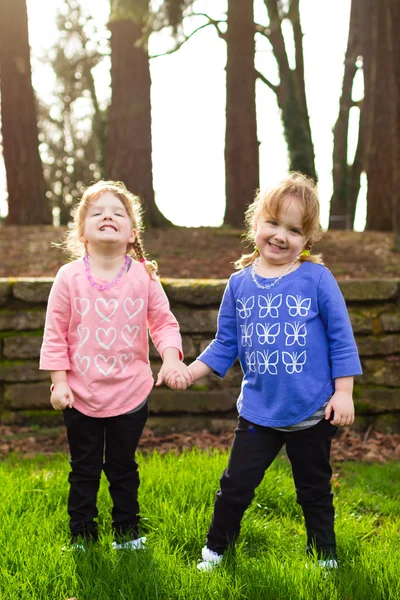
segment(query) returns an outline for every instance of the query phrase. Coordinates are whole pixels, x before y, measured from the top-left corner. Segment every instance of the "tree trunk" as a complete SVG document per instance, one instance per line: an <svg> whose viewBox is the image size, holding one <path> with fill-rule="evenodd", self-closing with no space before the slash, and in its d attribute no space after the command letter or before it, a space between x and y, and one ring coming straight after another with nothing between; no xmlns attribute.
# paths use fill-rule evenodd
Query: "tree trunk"
<svg viewBox="0 0 400 600"><path fill-rule="evenodd" d="M0 0L0 61L1 83L1 103L3 150L7 181L9 213L6 222L10 224L24 225L37 224L52 224L52 216L46 193L46 189L38 146L38 135L35 98L31 82L30 51L29 45L27 13L25 0Z"/></svg>
<svg viewBox="0 0 400 600"><path fill-rule="evenodd" d="M124 182L128 189L142 198L144 210L144 222L146 226L154 226L171 225L170 221L165 218L156 206L153 189L152 170L151 107L150 95L151 81L147 48L136 43L142 36L142 26L131 19L116 19L109 24L111 35L111 58L112 100L109 113L105 168L106 178Z"/></svg>
<svg viewBox="0 0 400 600"><path fill-rule="evenodd" d="M253 6L253 0L228 0L228 7L227 20L228 26L226 34L227 50L226 83L226 127L225 150L226 188L226 209L223 224L241 228L243 224L245 210L254 198L255 193L259 186L259 146L257 138L256 116L254 56L255 52Z"/></svg>
<svg viewBox="0 0 400 600"><path fill-rule="evenodd" d="M300 19L299 8L299 0L292 0L287 16L292 24L295 47L296 66L294 70L290 69L282 28L282 16L280 12L280 2L276 0L263 0L267 9L270 22L267 36L271 44L278 67L280 79L280 83L276 88L277 99L281 114L282 123L289 153L289 169L302 172L316 180L317 176L315 168L315 158L305 91L304 72L304 63L302 43L303 36Z"/></svg>
<svg viewBox="0 0 400 600"><path fill-rule="evenodd" d="M357 148L356 157L352 166L347 163L348 145L349 115L352 104L352 95L353 83L357 70L356 62L361 53L360 36L360 12L362 8L361 4L362 0L352 0L347 48L345 58L344 74L342 88L342 92L339 105L339 114L334 129L333 170L333 194L331 199L329 225L329 229L352 229L353 225L355 206L359 190L362 160L361 154L362 146L361 142L362 132L360 115L359 142ZM352 197L350 202L350 192Z"/></svg>
<svg viewBox="0 0 400 600"><path fill-rule="evenodd" d="M394 95L396 102L393 106L394 113L393 117L394 121L394 130L396 138L396 151L394 158L396 163L393 170L394 180L394 195L393 218L394 240L394 249L400 253L400 175L399 171L400 159L400 38L399 34L400 22L400 5L398 0L391 0L390 5L390 17L391 21L389 27L391 34L393 69L393 75Z"/></svg>
<svg viewBox="0 0 400 600"><path fill-rule="evenodd" d="M379 0L367 0L363 11L364 25L362 29L365 33L363 48L365 94L364 108L366 112L365 127L366 143L365 162L368 182L367 205L367 219L366 230L393 231L393 170L395 146L395 135L399 135L393 129L392 103L396 101L393 95L393 72L388 60L389 47L388 42L388 28L386 6Z"/></svg>

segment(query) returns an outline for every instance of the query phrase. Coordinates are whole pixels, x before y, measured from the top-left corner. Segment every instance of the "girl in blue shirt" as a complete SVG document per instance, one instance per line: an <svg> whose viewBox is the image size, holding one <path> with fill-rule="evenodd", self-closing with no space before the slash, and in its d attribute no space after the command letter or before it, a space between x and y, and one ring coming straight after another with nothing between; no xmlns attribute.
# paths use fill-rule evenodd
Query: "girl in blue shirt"
<svg viewBox="0 0 400 600"><path fill-rule="evenodd" d="M284 445L292 467L298 502L302 506L307 534L307 553L316 551L321 567L337 568L330 458L331 439L339 426L351 425L354 421L353 376L362 373L357 349L343 296L331 273L323 264L321 255L311 255L312 245L320 238L319 203L314 182L299 173L293 173L276 187L258 196L246 212L247 236L255 245L254 251L237 261L238 272L232 275L225 290L219 313L217 334L212 342L189 368L193 383L212 372L222 378L238 358L243 372L241 391L237 403L239 417L227 467L220 480L220 488L216 495L213 517L198 569L210 570L220 562L225 551L238 538L242 517L266 471ZM176 390L181 388L179 380L172 376L165 382Z"/></svg>

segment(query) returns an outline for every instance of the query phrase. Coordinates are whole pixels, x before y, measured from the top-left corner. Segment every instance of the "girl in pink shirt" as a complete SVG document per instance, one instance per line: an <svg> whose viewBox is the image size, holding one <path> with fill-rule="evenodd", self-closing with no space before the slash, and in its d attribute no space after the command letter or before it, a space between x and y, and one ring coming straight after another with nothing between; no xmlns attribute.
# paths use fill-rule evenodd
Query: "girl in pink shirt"
<svg viewBox="0 0 400 600"><path fill-rule="evenodd" d="M168 300L156 275L156 263L146 260L140 236L142 229L140 201L119 182L101 181L86 189L80 202L74 210L74 227L68 233L64 246L75 260L63 266L57 274L49 296L40 367L51 372L51 403L54 409L63 411L71 455L70 463L68 511L70 516L71 548L85 550L84 541L96 541L98 536L96 500L102 469L106 474L113 503L112 524L115 540L113 545L115 549L144 547L145 538L139 537L138 466L135 460L135 452L148 415L147 398L154 384L149 362L148 331L163 360L156 384L160 385L166 377L177 376L182 390L192 381L187 368L182 362L182 346L178 323L170 311Z"/></svg>

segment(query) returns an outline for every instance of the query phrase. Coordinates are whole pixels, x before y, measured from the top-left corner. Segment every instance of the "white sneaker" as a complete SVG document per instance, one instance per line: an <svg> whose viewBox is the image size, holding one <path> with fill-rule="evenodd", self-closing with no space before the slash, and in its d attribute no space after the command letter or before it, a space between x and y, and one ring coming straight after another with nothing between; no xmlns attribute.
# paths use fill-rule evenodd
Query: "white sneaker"
<svg viewBox="0 0 400 600"><path fill-rule="evenodd" d="M146 537L142 537L132 540L131 540L124 542L119 543L115 542L112 543L112 548L115 550L128 550L145 549Z"/></svg>
<svg viewBox="0 0 400 600"><path fill-rule="evenodd" d="M61 550L63 552L81 552L86 553L86 548L83 544L79 543L73 543L62 547Z"/></svg>
<svg viewBox="0 0 400 600"><path fill-rule="evenodd" d="M318 562L319 566L328 570L335 569L339 568L338 567L338 563L337 559L320 559Z"/></svg>
<svg viewBox="0 0 400 600"><path fill-rule="evenodd" d="M204 572L209 572L213 570L221 561L224 555L220 555L213 551L209 549L206 546L202 548L202 555L203 561L197 564L197 569Z"/></svg>

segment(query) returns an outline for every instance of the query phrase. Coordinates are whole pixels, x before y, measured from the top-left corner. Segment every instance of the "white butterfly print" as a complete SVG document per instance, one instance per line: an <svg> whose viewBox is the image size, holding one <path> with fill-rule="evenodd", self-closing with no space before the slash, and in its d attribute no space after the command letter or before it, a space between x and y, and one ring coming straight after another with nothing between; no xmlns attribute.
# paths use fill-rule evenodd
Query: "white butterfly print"
<svg viewBox="0 0 400 600"><path fill-rule="evenodd" d="M80 348L85 344L89 337L90 333L89 327L85 327L81 324L79 324L77 328L79 338L80 342L78 347Z"/></svg>
<svg viewBox="0 0 400 600"><path fill-rule="evenodd" d="M277 375L278 371L277 366L279 359L279 354L278 350L271 352L271 354L269 350L262 351L257 351L258 367L258 371L261 375L267 372L272 375Z"/></svg>
<svg viewBox="0 0 400 600"><path fill-rule="evenodd" d="M270 316L273 318L278 318L279 314L278 308L282 305L282 293L275 296L271 294L267 294L266 296L260 295L258 297L259 314L259 318L264 318Z"/></svg>
<svg viewBox="0 0 400 600"><path fill-rule="evenodd" d="M303 367L306 362L306 351L304 351L299 354L296 352L291 353L287 352L282 352L282 360L285 365L286 372L290 374L302 372Z"/></svg>
<svg viewBox="0 0 400 600"><path fill-rule="evenodd" d="M135 354L131 353L129 354L121 354L119 361L120 361L120 366L123 374L134 359L134 355Z"/></svg>
<svg viewBox="0 0 400 600"><path fill-rule="evenodd" d="M95 302L95 309L97 313L101 318L101 322L105 321L110 322L111 317L113 316L116 311L118 307L118 301L114 298L107 301L103 298L97 298ZM100 305L104 305L101 308Z"/></svg>
<svg viewBox="0 0 400 600"><path fill-rule="evenodd" d="M238 311L239 317L243 319L251 316L251 310L253 309L254 305L254 296L252 296L247 299L246 298L238 299L237 298L236 305L237 303L236 310Z"/></svg>
<svg viewBox="0 0 400 600"><path fill-rule="evenodd" d="M79 373L84 376L86 372L90 366L91 361L89 356L85 356L81 357L77 352L74 356L74 359L75 365Z"/></svg>
<svg viewBox="0 0 400 600"><path fill-rule="evenodd" d="M256 370L256 366L255 353L254 351L250 353L246 352L245 355L246 364L250 372L255 372Z"/></svg>
<svg viewBox="0 0 400 600"><path fill-rule="evenodd" d="M242 339L241 337L242 346L252 346L252 345L253 324L254 323L252 323L248 325L240 325L240 327L242 331Z"/></svg>
<svg viewBox="0 0 400 600"><path fill-rule="evenodd" d="M143 308L144 304L144 300L139 298L135 300L133 300L130 298L126 298L124 302L124 309L129 319L131 319L139 313Z"/></svg>
<svg viewBox="0 0 400 600"><path fill-rule="evenodd" d="M293 317L298 316L305 316L307 315L311 305L311 298L304 298L303 301L301 295L294 296L289 294L286 298L286 304L289 309L289 315Z"/></svg>
<svg viewBox="0 0 400 600"><path fill-rule="evenodd" d="M95 334L96 339L100 346L105 349L110 349L113 343L115 342L117 335L116 329L112 327L108 329L98 328Z"/></svg>
<svg viewBox="0 0 400 600"><path fill-rule="evenodd" d="M258 336L258 342L262 345L266 344L271 344L275 343L276 339L280 332L280 323L271 324L267 323L265 325L261 323L257 323L256 327L256 331Z"/></svg>
<svg viewBox="0 0 400 600"><path fill-rule="evenodd" d="M76 297L74 299L74 305L77 312L83 317L89 312L90 308L90 302L88 298L82 297L84 298Z"/></svg>
<svg viewBox="0 0 400 600"><path fill-rule="evenodd" d="M294 322L293 324L286 322L285 325L286 346L290 346L296 343L301 346L306 346L306 338L307 332L305 323L301 324L300 322Z"/></svg>
<svg viewBox="0 0 400 600"><path fill-rule="evenodd" d="M95 356L94 362L99 372L105 376L109 375L117 363L117 357L115 356L106 357L100 354Z"/></svg>

